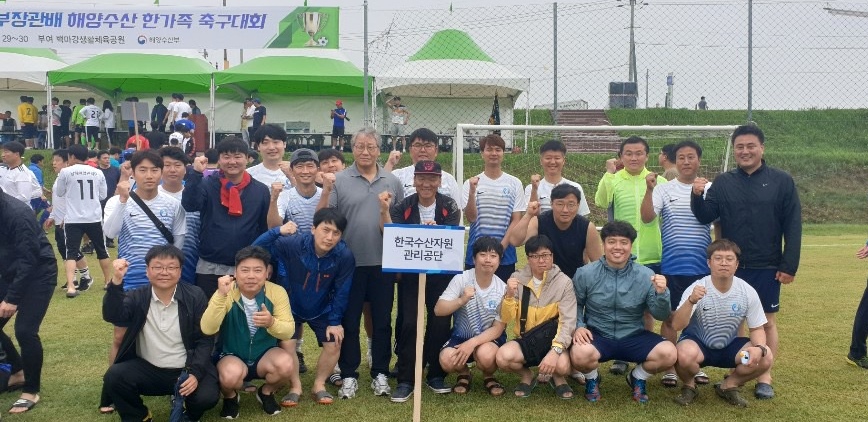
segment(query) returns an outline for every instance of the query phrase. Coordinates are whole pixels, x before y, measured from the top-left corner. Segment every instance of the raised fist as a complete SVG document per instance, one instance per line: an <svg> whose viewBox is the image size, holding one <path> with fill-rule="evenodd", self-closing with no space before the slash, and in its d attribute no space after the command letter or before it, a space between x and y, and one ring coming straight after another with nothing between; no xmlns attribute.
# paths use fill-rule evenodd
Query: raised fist
<svg viewBox="0 0 868 422"><path fill-rule="evenodd" d="M277 199L284 188L284 184L281 182L272 182L271 187L271 200L274 201Z"/></svg>
<svg viewBox="0 0 868 422"><path fill-rule="evenodd" d="M227 296L231 290L235 281L235 277L231 275L223 275L218 280L218 286L217 292L222 296Z"/></svg>
<svg viewBox="0 0 868 422"><path fill-rule="evenodd" d="M539 215L540 208L540 204L536 201L531 201L533 202L528 203L526 213L531 216L535 216Z"/></svg>
<svg viewBox="0 0 868 422"><path fill-rule="evenodd" d="M479 178L478 176L474 176L469 179L469 185L471 190L475 190L477 187L479 182Z"/></svg>
<svg viewBox="0 0 868 422"><path fill-rule="evenodd" d="M380 203L380 207L382 212L388 212L389 208L391 205L392 197L392 193L388 191L382 191L378 196Z"/></svg>
<svg viewBox="0 0 868 422"><path fill-rule="evenodd" d="M292 221L288 221L280 227L280 234L283 235L292 235L296 233L298 229L298 227L296 223Z"/></svg>
<svg viewBox="0 0 868 422"><path fill-rule="evenodd" d="M613 173L617 172L617 168L620 160L617 158L611 158L606 161L606 171L609 173Z"/></svg>
<svg viewBox="0 0 868 422"><path fill-rule="evenodd" d="M204 172L208 163L208 158L204 156L200 156L193 159L193 169L198 172Z"/></svg>
<svg viewBox="0 0 868 422"><path fill-rule="evenodd" d="M279 163L279 167L282 172L289 177L292 175L291 170L291 163L288 161L282 161Z"/></svg>
<svg viewBox="0 0 868 422"><path fill-rule="evenodd" d="M121 179L118 183L115 192L119 197L121 203L126 203L129 198L130 194L131 185L130 184L129 179Z"/></svg>
<svg viewBox="0 0 868 422"><path fill-rule="evenodd" d="M658 177L657 173L652 172L645 176L645 178L647 190L652 190L656 187L657 183L657 177Z"/></svg>
<svg viewBox="0 0 868 422"><path fill-rule="evenodd" d="M701 177L697 177L694 181L692 190L693 194L698 195L702 195L705 189L705 187L708 183L707 179Z"/></svg>
<svg viewBox="0 0 868 422"><path fill-rule="evenodd" d="M505 293L505 297L517 297L519 281L518 279L513 277L508 279L507 284L507 288Z"/></svg>
<svg viewBox="0 0 868 422"><path fill-rule="evenodd" d="M400 151L395 150L395 151L390 152L389 156L386 162L390 164L393 169L399 162L402 157L402 152Z"/></svg>
<svg viewBox="0 0 868 422"><path fill-rule="evenodd" d="M541 180L541 176L538 174L534 174L530 176L530 183L532 186L532 188L538 188L539 184Z"/></svg>
<svg viewBox="0 0 868 422"><path fill-rule="evenodd" d="M475 293L475 287L471 285L467 286L465 286L462 296L467 298L468 301L474 297Z"/></svg>
<svg viewBox="0 0 868 422"><path fill-rule="evenodd" d="M335 181L336 178L334 173L323 173L322 175L322 179L323 189L329 191L333 188Z"/></svg>
<svg viewBox="0 0 868 422"><path fill-rule="evenodd" d="M654 287L655 291L659 294L663 293L667 287L667 282L665 276L658 274L656 274L651 277L651 281Z"/></svg>
<svg viewBox="0 0 868 422"><path fill-rule="evenodd" d="M699 302L706 294L706 289L703 285L698 285L694 287L694 288L688 299L691 303L695 304Z"/></svg>
<svg viewBox="0 0 868 422"><path fill-rule="evenodd" d="M120 285L129 267L129 264L127 260L120 258L114 260L112 264L114 271L114 275L112 278L112 283L116 285Z"/></svg>

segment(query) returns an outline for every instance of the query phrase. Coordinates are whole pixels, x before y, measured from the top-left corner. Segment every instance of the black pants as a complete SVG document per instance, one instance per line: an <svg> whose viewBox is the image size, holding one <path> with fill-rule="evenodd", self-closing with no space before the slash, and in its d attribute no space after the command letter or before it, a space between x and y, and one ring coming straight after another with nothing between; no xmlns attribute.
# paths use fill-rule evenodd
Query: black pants
<svg viewBox="0 0 868 422"><path fill-rule="evenodd" d="M104 375L104 390L107 391L122 421L141 422L148 414L148 408L144 405L141 395L152 396L173 395L175 384L181 373L181 369L169 369L159 368L140 358L136 358L119 363L113 364ZM212 408L217 404L219 397L219 386L215 373L206 373L202 379L198 379L198 386L194 393L186 397L185 402L186 412L189 420L199 420L206 411Z"/></svg>
<svg viewBox="0 0 868 422"><path fill-rule="evenodd" d="M402 278L398 285L398 310L400 325L396 327L396 353L398 357L398 382L413 383L415 376L415 356L417 307L419 286L419 274L402 274ZM449 340L451 332L451 316L437 317L434 313L434 307L451 280L452 276L448 275L428 275L425 290L425 304L427 311L427 317L423 343L423 363L428 365L427 379L442 378L446 375L439 363L439 353L443 345Z"/></svg>
<svg viewBox="0 0 868 422"><path fill-rule="evenodd" d="M866 339L868 339L868 287L866 287L855 315L850 348L850 356L856 359L859 359L866 356Z"/></svg>
<svg viewBox="0 0 868 422"><path fill-rule="evenodd" d="M59 126L52 126L53 136L53 148L55 149L59 149L63 148L63 144L62 139L61 141L62 135L61 126L57 125Z"/></svg>
<svg viewBox="0 0 868 422"><path fill-rule="evenodd" d="M24 385L22 389L23 393L37 394L41 387L41 372L43 364L43 349L39 333L40 327L48 308L57 280L57 264L52 265L42 263L38 272L28 280L30 284L18 303L17 316L14 324L15 336L21 349L20 355L9 336L3 330L10 318L0 318L0 343L7 356L7 360L11 364L13 373L23 369L25 378ZM5 285L0 294L5 297L6 291Z"/></svg>
<svg viewBox="0 0 868 422"><path fill-rule="evenodd" d="M204 274L196 273L196 285L202 289L206 296L208 300L212 297L217 290L217 282L220 276L221 275Z"/></svg>
<svg viewBox="0 0 868 422"><path fill-rule="evenodd" d="M251 126L251 127L247 128L250 144L253 149L256 150L258 149L258 142L256 142L254 136L255 132L259 129L259 127L255 127Z"/></svg>
<svg viewBox="0 0 868 422"><path fill-rule="evenodd" d="M394 288L393 277L383 275L381 266L362 266L355 269L347 308L345 312L342 324L345 331L345 341L342 342L339 363L342 378L358 378L358 368L361 362L360 337L360 323L364 301L370 302L373 329L372 336L372 365L370 373L373 378L378 374L388 374L391 355L391 315L394 299Z"/></svg>

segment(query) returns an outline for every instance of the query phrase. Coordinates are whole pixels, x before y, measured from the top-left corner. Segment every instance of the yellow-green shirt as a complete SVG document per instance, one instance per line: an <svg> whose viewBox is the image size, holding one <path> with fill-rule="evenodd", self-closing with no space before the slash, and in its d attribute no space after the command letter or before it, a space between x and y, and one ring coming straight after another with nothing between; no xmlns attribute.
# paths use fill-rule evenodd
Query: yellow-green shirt
<svg viewBox="0 0 868 422"><path fill-rule="evenodd" d="M643 223L641 217L641 206L647 187L645 178L651 172L644 168L640 174L633 176L624 169L614 173L606 173L599 182L595 198L596 205L604 209L613 204L615 220L627 221L637 230L637 238L633 243L632 251L637 257L637 262L641 264L655 264L661 262L662 250L661 234L658 216L648 223ZM657 180L658 184L666 183L666 179L658 175Z"/></svg>

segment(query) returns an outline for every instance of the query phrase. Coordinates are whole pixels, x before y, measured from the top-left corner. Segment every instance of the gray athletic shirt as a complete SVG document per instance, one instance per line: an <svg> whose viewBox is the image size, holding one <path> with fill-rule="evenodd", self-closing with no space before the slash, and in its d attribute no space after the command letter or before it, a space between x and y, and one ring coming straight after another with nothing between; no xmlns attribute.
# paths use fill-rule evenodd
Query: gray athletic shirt
<svg viewBox="0 0 868 422"><path fill-rule="evenodd" d="M404 190L402 184L398 178L378 165L378 174L371 183L359 173L357 166L354 164L343 171L337 174L333 189L329 197L329 206L338 210L347 218L348 224L346 229L343 233L343 238L354 255L357 267L364 266L377 266L382 265L382 246L383 238L380 229L380 208L378 195L385 191L390 191L393 197L392 204L402 201L404 197Z"/></svg>
<svg viewBox="0 0 868 422"><path fill-rule="evenodd" d="M738 334L738 328L743 321L747 319L747 326L751 329L763 326L767 321L757 292L743 280L734 276L732 285L726 293L722 293L715 288L709 275L690 285L683 293L679 307L685 305L695 286L700 285L706 287L706 294L693 308L691 319L684 332L701 340L706 347L713 349L722 349L729 345Z"/></svg>

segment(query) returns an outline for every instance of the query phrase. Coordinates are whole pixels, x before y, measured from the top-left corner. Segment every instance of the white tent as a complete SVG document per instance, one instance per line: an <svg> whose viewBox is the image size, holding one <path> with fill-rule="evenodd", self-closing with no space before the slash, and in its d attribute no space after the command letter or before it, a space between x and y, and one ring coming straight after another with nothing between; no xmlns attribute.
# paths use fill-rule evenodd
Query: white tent
<svg viewBox="0 0 868 422"><path fill-rule="evenodd" d="M449 134L454 133L456 123L487 123L495 94L499 97L501 124L513 124L512 112L515 99L529 88L530 80L497 63L478 46L465 31L454 29L445 29L435 33L420 50L399 66L376 76L375 81L376 90L384 100L398 95L410 111L410 127L427 127L439 133ZM505 132L504 139L511 145L511 133Z"/></svg>
<svg viewBox="0 0 868 422"><path fill-rule="evenodd" d="M13 110L13 117L15 108L19 103L19 97L23 95L32 96L36 99L34 104L43 104L48 103L45 94L46 72L68 66L52 49L24 48L0 48L0 110ZM82 91L76 88L68 88L63 91Z"/></svg>

